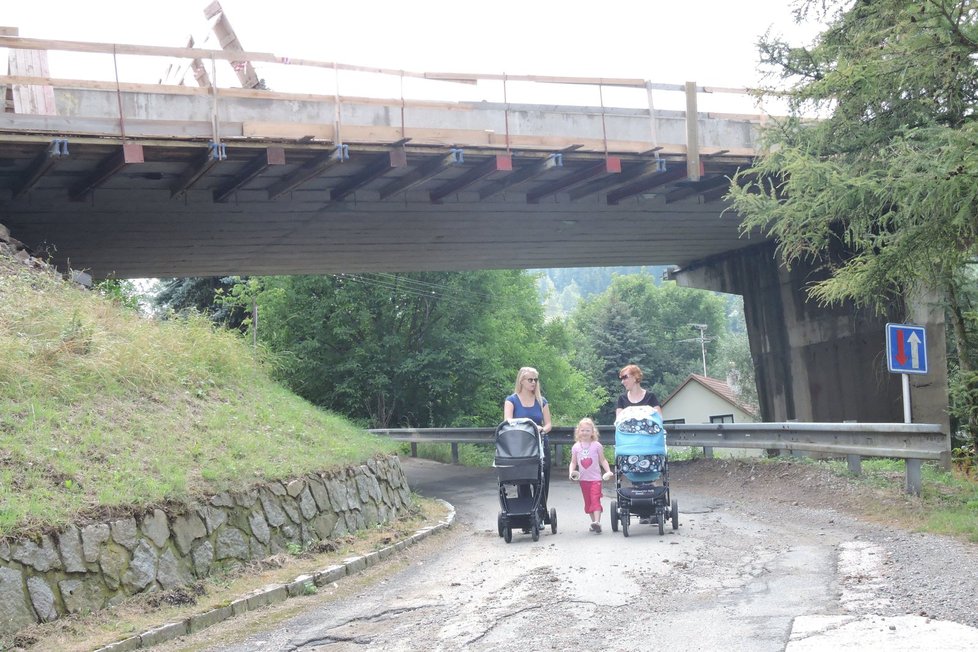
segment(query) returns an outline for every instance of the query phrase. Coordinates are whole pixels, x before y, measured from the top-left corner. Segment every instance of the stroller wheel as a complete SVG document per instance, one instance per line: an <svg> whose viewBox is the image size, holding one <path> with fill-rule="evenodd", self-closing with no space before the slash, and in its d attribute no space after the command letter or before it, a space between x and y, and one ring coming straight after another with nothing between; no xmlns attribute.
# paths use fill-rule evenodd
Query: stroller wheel
<svg viewBox="0 0 978 652"><path fill-rule="evenodd" d="M555 508L551 508L550 513L550 525L552 534L557 534L557 513Z"/></svg>
<svg viewBox="0 0 978 652"><path fill-rule="evenodd" d="M539 540L540 532L539 516L535 515L532 517L531 528L531 537L534 542Z"/></svg>
<svg viewBox="0 0 978 652"><path fill-rule="evenodd" d="M622 513L621 518L622 532L625 538L629 536L630 514L627 510Z"/></svg>
<svg viewBox="0 0 978 652"><path fill-rule="evenodd" d="M657 515L657 523L660 536L664 534L665 514L661 510Z"/></svg>
<svg viewBox="0 0 978 652"><path fill-rule="evenodd" d="M617 501L612 501L610 509L610 515L612 531L617 532L619 528L619 522L618 505Z"/></svg>
<svg viewBox="0 0 978 652"><path fill-rule="evenodd" d="M505 517L504 512L500 511L497 518L497 526L499 538L504 536L505 525L504 523Z"/></svg>
<svg viewBox="0 0 978 652"><path fill-rule="evenodd" d="M679 518L678 501L673 498L671 506L671 515L672 529L677 530L679 526Z"/></svg>
<svg viewBox="0 0 978 652"><path fill-rule="evenodd" d="M511 542L512 540L512 528L510 527L506 527L503 535L504 539L504 540L507 544Z"/></svg>

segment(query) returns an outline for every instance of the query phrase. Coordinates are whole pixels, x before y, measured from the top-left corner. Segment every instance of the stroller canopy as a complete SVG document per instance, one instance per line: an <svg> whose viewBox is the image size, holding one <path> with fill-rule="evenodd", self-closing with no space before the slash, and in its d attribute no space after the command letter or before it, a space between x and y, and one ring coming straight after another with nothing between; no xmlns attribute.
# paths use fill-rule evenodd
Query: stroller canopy
<svg viewBox="0 0 978 652"><path fill-rule="evenodd" d="M665 431L660 413L647 406L634 406L626 408L620 413L615 422L615 437L616 455L666 455Z"/></svg>
<svg viewBox="0 0 978 652"><path fill-rule="evenodd" d="M495 435L496 451L495 456L497 464L501 462L507 464L516 460L539 459L543 452L539 429L531 419L522 418L504 421L497 426Z"/></svg>
<svg viewBox="0 0 978 652"><path fill-rule="evenodd" d="M666 433L659 413L648 406L634 406L624 409L618 416L615 423L615 438L616 470L622 473L632 482L653 482L660 477L666 457Z"/></svg>

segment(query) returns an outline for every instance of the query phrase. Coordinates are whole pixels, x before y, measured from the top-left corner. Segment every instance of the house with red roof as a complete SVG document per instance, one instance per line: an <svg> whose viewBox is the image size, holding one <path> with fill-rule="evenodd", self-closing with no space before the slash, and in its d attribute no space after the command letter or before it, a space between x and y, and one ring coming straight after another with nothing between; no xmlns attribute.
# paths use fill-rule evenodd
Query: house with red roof
<svg viewBox="0 0 978 652"><path fill-rule="evenodd" d="M664 422L667 428L669 424L732 423L750 423L759 421L757 407L745 404L739 400L735 391L728 382L692 373L661 404Z"/></svg>

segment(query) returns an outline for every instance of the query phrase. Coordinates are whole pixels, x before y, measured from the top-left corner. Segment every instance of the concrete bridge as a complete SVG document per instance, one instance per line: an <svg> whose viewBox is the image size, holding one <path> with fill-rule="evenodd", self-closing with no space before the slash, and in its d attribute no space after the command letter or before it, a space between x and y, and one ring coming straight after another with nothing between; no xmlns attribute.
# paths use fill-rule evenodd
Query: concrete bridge
<svg viewBox="0 0 978 652"><path fill-rule="evenodd" d="M758 234L740 235L739 221L723 200L732 174L756 155L757 128L766 117L699 111L701 101L738 90L652 83L644 80L419 73L289 59L270 54L27 39L0 35L0 48L11 48L11 71L0 79L9 102L0 117L0 223L35 252L47 253L54 263L103 277L193 276L648 265L676 265L680 284L743 294L765 420L902 421L900 383L885 368L883 319L847 308L826 310L805 302L801 291L810 278L805 269L785 270L775 263L772 244ZM86 52L110 59L116 71L125 57L163 57L194 70L198 86L51 77L45 64L47 51ZM914 388L916 421L947 424L942 320L939 308L918 300L895 308L889 320L928 324L929 357L941 369ZM339 71L435 85L496 85L503 101L350 97L339 92ZM290 93L215 84L257 63L308 71L336 77L332 94ZM599 105L519 103L508 99L515 88L526 85L598 88ZM629 106L608 106L604 93L624 89L635 94ZM670 94L683 108L656 108Z"/></svg>

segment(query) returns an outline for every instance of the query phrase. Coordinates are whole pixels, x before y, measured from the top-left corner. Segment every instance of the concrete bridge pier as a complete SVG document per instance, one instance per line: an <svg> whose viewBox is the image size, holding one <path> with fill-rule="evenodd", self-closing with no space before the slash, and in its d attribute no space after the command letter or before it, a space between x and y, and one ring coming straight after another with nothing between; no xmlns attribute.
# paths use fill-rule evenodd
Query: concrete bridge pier
<svg viewBox="0 0 978 652"><path fill-rule="evenodd" d="M902 378L887 370L885 328L887 322L912 323L926 327L929 374L910 375L912 422L940 424L949 433L946 360L943 309L935 299L923 298L893 308L887 317L850 306L821 307L807 299L804 288L819 276L810 267L800 264L787 271L777 260L773 243L767 243L685 266L670 276L683 286L743 295L745 314L763 421L864 422L903 422Z"/></svg>

